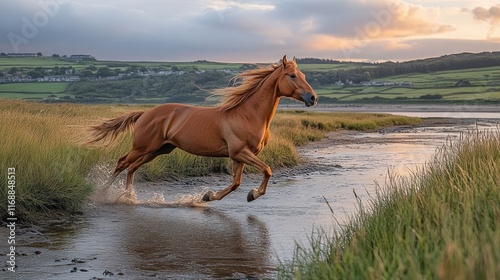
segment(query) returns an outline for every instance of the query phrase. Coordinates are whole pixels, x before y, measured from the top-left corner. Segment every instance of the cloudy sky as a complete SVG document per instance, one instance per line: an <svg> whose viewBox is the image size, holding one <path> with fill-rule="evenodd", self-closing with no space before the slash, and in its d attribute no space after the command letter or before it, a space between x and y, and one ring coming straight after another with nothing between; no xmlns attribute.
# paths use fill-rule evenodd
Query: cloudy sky
<svg viewBox="0 0 500 280"><path fill-rule="evenodd" d="M235 62L275 62L286 53L290 56L327 58L358 61L398 61L463 52L500 51L500 5L498 1L478 0L255 0L249 1L229 0L0 0L0 52L41 52L45 55L57 54L90 54L101 60L130 60L191 61L200 59Z"/></svg>

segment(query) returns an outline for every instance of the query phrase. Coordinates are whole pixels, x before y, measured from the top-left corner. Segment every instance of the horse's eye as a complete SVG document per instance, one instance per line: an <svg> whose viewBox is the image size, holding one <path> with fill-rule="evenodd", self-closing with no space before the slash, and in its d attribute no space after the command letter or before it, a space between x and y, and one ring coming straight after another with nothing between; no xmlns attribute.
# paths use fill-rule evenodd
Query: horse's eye
<svg viewBox="0 0 500 280"><path fill-rule="evenodd" d="M289 75L292 79L296 78L296 75L293 73L289 74Z"/></svg>

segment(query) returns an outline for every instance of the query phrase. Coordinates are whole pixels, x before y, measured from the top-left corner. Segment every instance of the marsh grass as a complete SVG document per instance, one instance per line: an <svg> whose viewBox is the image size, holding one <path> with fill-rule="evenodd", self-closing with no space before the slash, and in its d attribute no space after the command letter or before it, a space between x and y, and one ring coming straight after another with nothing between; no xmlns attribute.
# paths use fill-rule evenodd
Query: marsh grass
<svg viewBox="0 0 500 280"><path fill-rule="evenodd" d="M70 212L80 209L95 188L85 179L92 168L101 163L113 166L118 158L129 151L131 143L131 135L126 135L123 140L110 147L96 146L92 147L81 145L89 134L85 128L89 125L133 111L150 109L150 106L95 106L60 104L47 104L23 101L0 100L0 164L3 169L0 184L0 201L7 201L7 167L16 167L16 209L18 217L33 219L35 215L56 209ZM349 114L312 114L301 112L282 112L277 114L276 119L272 126L272 138L265 150L258 156L273 168L294 166L300 161L296 147L311 141L319 140L329 131L348 126L349 122L360 124L364 121L371 124L365 127L373 128L375 123L382 121L383 125L419 122L419 119L384 115L374 115L370 114L355 116L349 121ZM231 163L229 159L199 157L177 150L170 155L157 158L140 169L138 178L146 180L159 180L169 177L192 176L206 175L215 172L229 172ZM7 203L0 203L1 214L5 217ZM364 129L363 125L357 125L356 129ZM250 168L246 168L250 172L257 172Z"/></svg>
<svg viewBox="0 0 500 280"><path fill-rule="evenodd" d="M359 201L359 212L333 234L329 234L322 230L315 230L310 239L310 247L297 246L292 261L281 265L279 275L280 279L499 279L500 272L500 130L491 131L472 131L464 136L457 142L449 142L439 150L432 161L409 177L399 177L391 173L385 186L380 187L376 197L371 198L366 209Z"/></svg>

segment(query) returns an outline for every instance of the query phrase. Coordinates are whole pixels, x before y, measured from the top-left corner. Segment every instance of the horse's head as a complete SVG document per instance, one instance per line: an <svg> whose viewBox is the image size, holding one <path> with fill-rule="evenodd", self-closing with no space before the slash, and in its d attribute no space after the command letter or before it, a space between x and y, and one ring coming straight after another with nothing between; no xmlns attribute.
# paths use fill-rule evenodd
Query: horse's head
<svg viewBox="0 0 500 280"><path fill-rule="evenodd" d="M283 67L280 77L278 78L278 82L277 87L279 96L283 96L288 97L304 102L307 107L313 106L317 104L318 100L318 96L306 80L304 75L297 67L295 56L291 62L286 60L286 54L283 58L281 67Z"/></svg>

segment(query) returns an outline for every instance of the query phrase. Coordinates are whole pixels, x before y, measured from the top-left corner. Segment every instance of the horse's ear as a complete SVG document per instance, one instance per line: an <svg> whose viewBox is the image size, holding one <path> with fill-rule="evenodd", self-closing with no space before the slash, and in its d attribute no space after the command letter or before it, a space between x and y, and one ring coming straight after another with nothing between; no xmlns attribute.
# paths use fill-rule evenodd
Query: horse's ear
<svg viewBox="0 0 500 280"><path fill-rule="evenodd" d="M285 54L282 60L283 66L283 67L287 67L286 66L288 62L286 58L286 56Z"/></svg>
<svg viewBox="0 0 500 280"><path fill-rule="evenodd" d="M294 55L293 60L293 62L297 63L296 62L296 57Z"/></svg>

